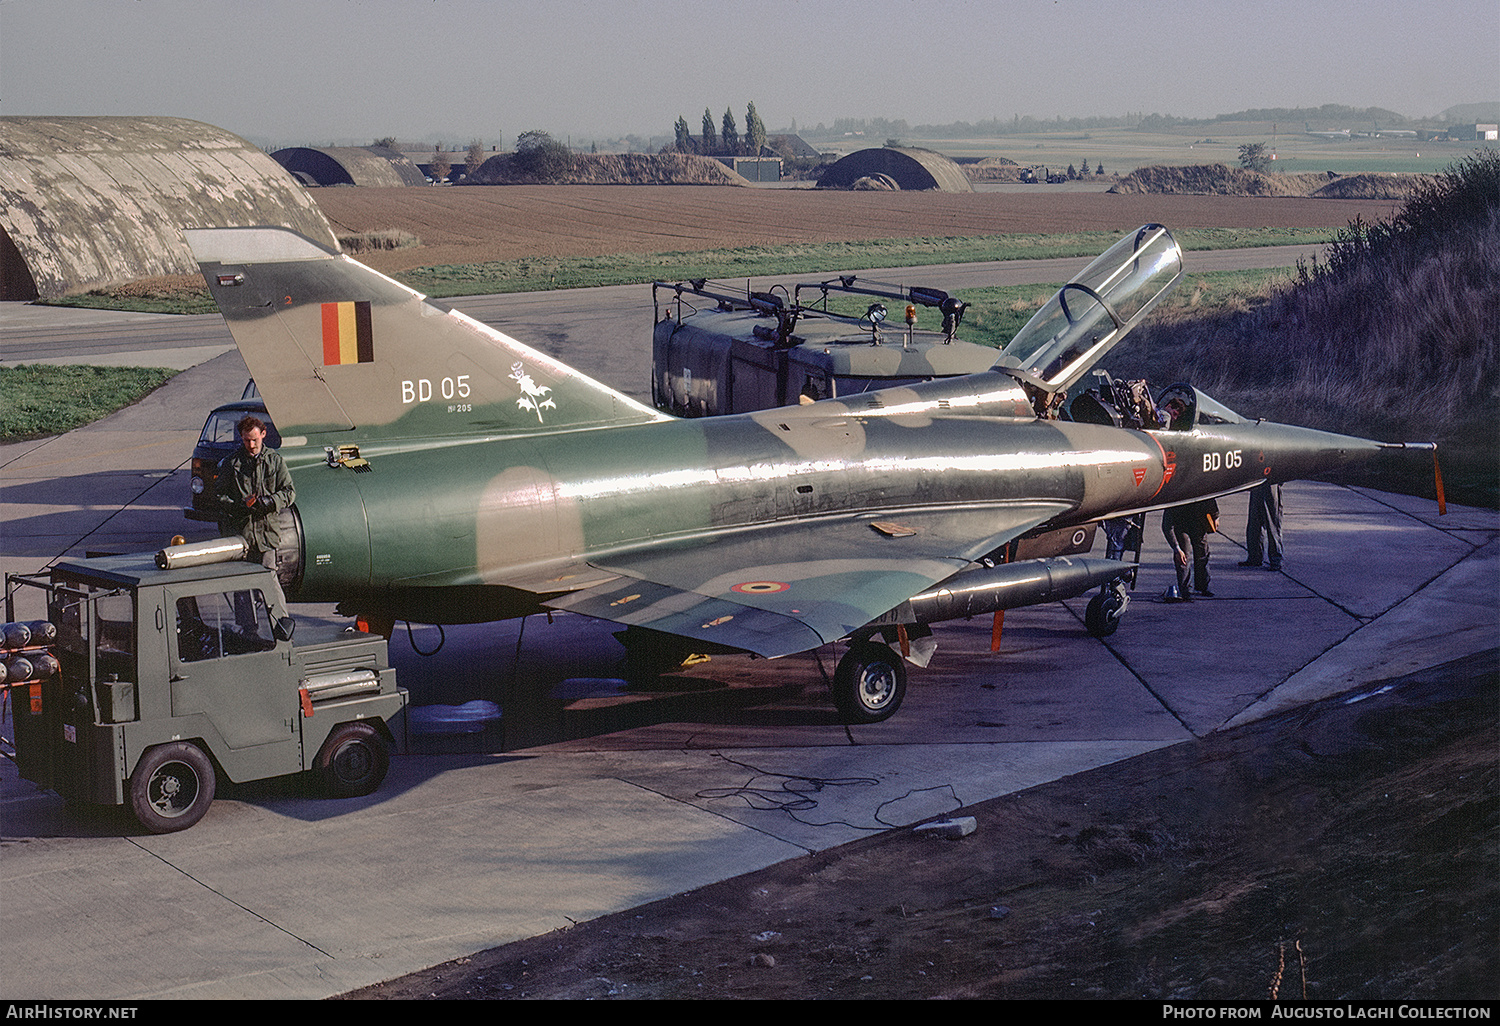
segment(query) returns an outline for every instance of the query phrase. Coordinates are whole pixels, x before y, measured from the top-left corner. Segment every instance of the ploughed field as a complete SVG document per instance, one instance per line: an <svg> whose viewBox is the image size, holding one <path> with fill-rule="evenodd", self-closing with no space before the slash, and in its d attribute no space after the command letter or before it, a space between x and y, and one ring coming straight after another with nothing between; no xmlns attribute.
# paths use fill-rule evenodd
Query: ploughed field
<svg viewBox="0 0 1500 1026"><path fill-rule="evenodd" d="M1125 231L1154 221L1172 228L1343 227L1358 216L1369 222L1391 215L1399 201L1181 195L1120 195L1036 186L1035 190L957 194L929 192L853 192L701 186L462 186L419 189L324 188L312 193L339 235L399 229L417 236L421 245L406 249L362 254L359 259L388 274L416 267L538 257L572 257L898 238L1060 233L1086 230Z"/></svg>

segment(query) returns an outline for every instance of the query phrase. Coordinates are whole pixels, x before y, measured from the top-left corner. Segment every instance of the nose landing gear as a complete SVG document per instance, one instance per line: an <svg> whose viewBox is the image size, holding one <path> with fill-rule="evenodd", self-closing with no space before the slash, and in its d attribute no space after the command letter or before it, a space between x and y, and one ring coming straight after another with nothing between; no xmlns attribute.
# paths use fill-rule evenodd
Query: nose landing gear
<svg viewBox="0 0 1500 1026"><path fill-rule="evenodd" d="M1129 597L1126 579L1119 578L1102 586L1100 592L1089 601L1085 613L1085 627L1091 635L1098 638L1104 638L1113 634L1117 630L1129 603Z"/></svg>

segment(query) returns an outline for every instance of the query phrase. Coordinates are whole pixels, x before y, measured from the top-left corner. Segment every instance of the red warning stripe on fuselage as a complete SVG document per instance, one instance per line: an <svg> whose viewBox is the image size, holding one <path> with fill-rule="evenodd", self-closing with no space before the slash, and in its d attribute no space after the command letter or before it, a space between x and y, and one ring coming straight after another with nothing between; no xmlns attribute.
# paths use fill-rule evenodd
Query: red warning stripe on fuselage
<svg viewBox="0 0 1500 1026"><path fill-rule="evenodd" d="M323 359L325 366L373 362L373 343L371 321L371 305L368 301L322 303L322 325Z"/></svg>
<svg viewBox="0 0 1500 1026"><path fill-rule="evenodd" d="M1170 452L1165 449L1155 435L1148 432L1147 436L1154 442L1161 453L1163 474L1162 478L1151 498L1156 498L1171 480L1175 474L1176 468L1176 458L1175 451ZM1143 482L1138 478L1137 482L1138 486Z"/></svg>

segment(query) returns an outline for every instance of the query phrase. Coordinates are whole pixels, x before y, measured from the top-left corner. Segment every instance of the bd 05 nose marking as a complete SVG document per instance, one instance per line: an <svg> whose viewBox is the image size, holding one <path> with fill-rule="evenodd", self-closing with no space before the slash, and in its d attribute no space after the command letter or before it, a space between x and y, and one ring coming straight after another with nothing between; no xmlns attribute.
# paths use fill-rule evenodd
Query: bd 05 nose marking
<svg viewBox="0 0 1500 1026"><path fill-rule="evenodd" d="M1242 450L1236 449L1221 453L1217 451L1205 452L1203 456L1203 472L1210 472L1225 469L1236 469L1242 465Z"/></svg>

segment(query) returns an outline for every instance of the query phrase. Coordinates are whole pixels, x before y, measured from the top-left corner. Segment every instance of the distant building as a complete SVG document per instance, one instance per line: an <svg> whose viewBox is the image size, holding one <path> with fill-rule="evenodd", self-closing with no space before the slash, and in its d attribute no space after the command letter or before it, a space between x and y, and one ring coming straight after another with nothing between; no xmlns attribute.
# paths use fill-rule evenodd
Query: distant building
<svg viewBox="0 0 1500 1026"><path fill-rule="evenodd" d="M782 172L782 160L778 157L719 156L714 158L747 180L753 182L779 182Z"/></svg>
<svg viewBox="0 0 1500 1026"><path fill-rule="evenodd" d="M817 159L821 156L820 152L796 134L780 134L767 137L767 146L774 151L796 159Z"/></svg>
<svg viewBox="0 0 1500 1026"><path fill-rule="evenodd" d="M427 182L422 171L402 154L386 147L370 146L366 147L293 147L275 151L270 156L305 184L319 186L352 185L371 187L397 187L423 185Z"/></svg>
<svg viewBox="0 0 1500 1026"><path fill-rule="evenodd" d="M0 116L0 299L25 301L53 297L164 275L198 273L198 266L181 233L181 226L279 225L291 228L333 250L339 246L329 224L308 193L259 148L222 129L196 121L165 117L78 117Z"/></svg>
<svg viewBox="0 0 1500 1026"><path fill-rule="evenodd" d="M1445 138L1451 141L1500 141L1500 127L1495 124L1489 124L1478 123L1451 126L1437 138Z"/></svg>

